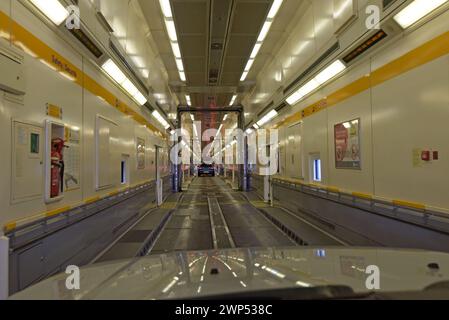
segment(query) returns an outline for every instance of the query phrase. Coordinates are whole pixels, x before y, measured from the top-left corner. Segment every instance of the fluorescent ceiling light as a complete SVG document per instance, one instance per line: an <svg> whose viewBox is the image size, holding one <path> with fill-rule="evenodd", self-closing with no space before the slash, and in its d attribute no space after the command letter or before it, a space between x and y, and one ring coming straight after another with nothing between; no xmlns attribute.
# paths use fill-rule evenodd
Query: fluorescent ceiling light
<svg viewBox="0 0 449 320"><path fill-rule="evenodd" d="M102 65L102 69L115 81L130 95L141 105L143 105L148 101L143 95L129 79L125 75L120 69L113 61L111 58Z"/></svg>
<svg viewBox="0 0 449 320"><path fill-rule="evenodd" d="M289 105L293 105L300 100L303 96L297 91L295 92L286 99L286 100Z"/></svg>
<svg viewBox="0 0 449 320"><path fill-rule="evenodd" d="M253 130L250 128L249 127L246 131L247 135L248 135L252 134Z"/></svg>
<svg viewBox="0 0 449 320"><path fill-rule="evenodd" d="M120 69L112 60L113 59L109 59L102 65L102 69L113 79L118 83L121 84L128 79L126 77L125 75Z"/></svg>
<svg viewBox="0 0 449 320"><path fill-rule="evenodd" d="M61 25L68 17L69 13L63 5L57 0L30 0L30 2L36 6L41 12L57 26Z"/></svg>
<svg viewBox="0 0 449 320"><path fill-rule="evenodd" d="M442 5L449 0L415 0L406 7L395 16L394 19L404 30L409 27Z"/></svg>
<svg viewBox="0 0 449 320"><path fill-rule="evenodd" d="M253 128L257 130L258 129L260 128L259 125L258 126L256 122L253 126Z"/></svg>
<svg viewBox="0 0 449 320"><path fill-rule="evenodd" d="M138 91L138 90L134 85L128 78L122 85L122 86L125 90L126 91L132 96L136 95Z"/></svg>
<svg viewBox="0 0 449 320"><path fill-rule="evenodd" d="M245 71L248 72L249 72L254 62L254 59L249 59L245 68Z"/></svg>
<svg viewBox="0 0 449 320"><path fill-rule="evenodd" d="M165 129L167 129L171 126L168 123L156 109L152 114L156 119L164 128Z"/></svg>
<svg viewBox="0 0 449 320"><path fill-rule="evenodd" d="M271 27L272 23L272 21L266 21L264 24L260 33L257 41L259 42L263 42L265 39Z"/></svg>
<svg viewBox="0 0 449 320"><path fill-rule="evenodd" d="M177 58L176 60L176 64L178 69L178 71L184 71L184 68L182 59Z"/></svg>
<svg viewBox="0 0 449 320"><path fill-rule="evenodd" d="M228 113L227 115L226 113L223 119L223 121L226 121L228 117Z"/></svg>
<svg viewBox="0 0 449 320"><path fill-rule="evenodd" d="M233 95L232 100L231 98L230 106L232 106L235 102L237 98L237 95Z"/></svg>
<svg viewBox="0 0 449 320"><path fill-rule="evenodd" d="M186 81L186 77L184 71L180 71L179 74L181 81L185 82Z"/></svg>
<svg viewBox="0 0 449 320"><path fill-rule="evenodd" d="M173 20L167 20L166 18L165 22L167 30L169 37L172 42L177 42L177 34L174 22Z"/></svg>
<svg viewBox="0 0 449 320"><path fill-rule="evenodd" d="M262 44L260 43L256 43L256 45L255 45L251 54L250 59L255 59L257 55L261 48Z"/></svg>
<svg viewBox="0 0 449 320"><path fill-rule="evenodd" d="M273 4L270 10L268 15L268 19L274 19L274 18L277 14L283 2L283 0L274 0Z"/></svg>
<svg viewBox="0 0 449 320"><path fill-rule="evenodd" d="M147 101L147 99L139 92L137 92L134 96L134 98L140 105L144 105Z"/></svg>
<svg viewBox="0 0 449 320"><path fill-rule="evenodd" d="M328 67L318 74L315 78L316 81L321 85L328 81L346 69L346 66L339 60L337 60Z"/></svg>
<svg viewBox="0 0 449 320"><path fill-rule="evenodd" d="M312 92L320 86L324 84L339 74L347 68L339 59L333 63L327 67L312 79L301 87L287 98L286 100L288 104L293 105Z"/></svg>
<svg viewBox="0 0 449 320"><path fill-rule="evenodd" d="M179 59L181 58L181 53L178 42L171 42L171 44L174 56Z"/></svg>
<svg viewBox="0 0 449 320"><path fill-rule="evenodd" d="M244 71L241 77L240 81L245 81L247 77L249 72L248 71Z"/></svg>
<svg viewBox="0 0 449 320"><path fill-rule="evenodd" d="M173 16L171 8L170 1L168 0L159 0L160 4L163 14L166 18L172 18Z"/></svg>
<svg viewBox="0 0 449 320"><path fill-rule="evenodd" d="M278 112L276 110L272 110L267 114L260 120L257 123L258 126L261 127L263 126L278 115Z"/></svg>
<svg viewBox="0 0 449 320"><path fill-rule="evenodd" d="M186 95L186 100L188 105L191 106L191 99L189 95Z"/></svg>

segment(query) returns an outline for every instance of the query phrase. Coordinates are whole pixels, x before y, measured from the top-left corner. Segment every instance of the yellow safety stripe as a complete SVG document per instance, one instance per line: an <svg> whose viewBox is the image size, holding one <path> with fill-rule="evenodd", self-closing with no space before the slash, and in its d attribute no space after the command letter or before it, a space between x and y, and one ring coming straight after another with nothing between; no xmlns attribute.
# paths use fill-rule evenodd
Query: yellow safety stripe
<svg viewBox="0 0 449 320"><path fill-rule="evenodd" d="M60 214L61 213L65 212L71 209L70 205L65 207L61 208L50 211L49 211L44 215L47 217L53 217Z"/></svg>
<svg viewBox="0 0 449 320"><path fill-rule="evenodd" d="M397 206L400 206L407 207L420 210L424 210L426 209L426 205L424 204L412 202L400 200L393 200L392 203Z"/></svg>
<svg viewBox="0 0 449 320"><path fill-rule="evenodd" d="M361 78L338 90L327 97L286 118L285 120L276 124L276 128L289 125L297 122L305 118L323 110L329 107L334 106L341 102L358 94L388 81L409 71L448 54L449 54L449 31L426 43L374 71L369 75Z"/></svg>

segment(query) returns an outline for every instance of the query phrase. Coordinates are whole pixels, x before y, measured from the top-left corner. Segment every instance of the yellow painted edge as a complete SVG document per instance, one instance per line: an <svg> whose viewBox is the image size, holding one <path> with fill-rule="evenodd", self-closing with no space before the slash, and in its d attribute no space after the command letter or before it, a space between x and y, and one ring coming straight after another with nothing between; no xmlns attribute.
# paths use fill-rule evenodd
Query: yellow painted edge
<svg viewBox="0 0 449 320"><path fill-rule="evenodd" d="M89 198L84 201L85 204L90 204L95 202L101 199L100 196L97 196Z"/></svg>
<svg viewBox="0 0 449 320"><path fill-rule="evenodd" d="M414 69L443 56L449 54L449 31L442 34L401 56L374 71L368 76L360 78L338 90L332 93L326 98L320 100L289 116L284 121L276 123L275 128L278 128L295 123L311 115L336 105L341 102L364 91L386 82L398 76Z"/></svg>
<svg viewBox="0 0 449 320"><path fill-rule="evenodd" d="M327 187L326 186L326 190L330 192L340 193L341 192L339 188L331 186Z"/></svg>
<svg viewBox="0 0 449 320"><path fill-rule="evenodd" d="M116 195L120 193L120 191L118 190L116 190L111 192L107 195L110 196L111 196L111 197Z"/></svg>
<svg viewBox="0 0 449 320"><path fill-rule="evenodd" d="M406 207L412 208L420 210L424 210L426 209L426 205L424 204L412 202L401 200L393 200L392 202L394 205Z"/></svg>
<svg viewBox="0 0 449 320"><path fill-rule="evenodd" d="M67 211L71 209L73 207L69 206L66 206L61 208L49 211L48 210L45 214L46 217L53 217L59 214Z"/></svg>

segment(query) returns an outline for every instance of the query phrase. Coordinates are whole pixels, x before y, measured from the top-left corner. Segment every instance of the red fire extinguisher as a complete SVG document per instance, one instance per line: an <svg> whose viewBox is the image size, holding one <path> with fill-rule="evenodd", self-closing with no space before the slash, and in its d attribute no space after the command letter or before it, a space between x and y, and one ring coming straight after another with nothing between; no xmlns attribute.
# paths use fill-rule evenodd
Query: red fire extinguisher
<svg viewBox="0 0 449 320"><path fill-rule="evenodd" d="M63 191L63 183L62 183L64 175L63 149L65 148L65 141L59 138L54 138L56 139L52 139L51 160L51 187L50 194L51 198L58 197Z"/></svg>

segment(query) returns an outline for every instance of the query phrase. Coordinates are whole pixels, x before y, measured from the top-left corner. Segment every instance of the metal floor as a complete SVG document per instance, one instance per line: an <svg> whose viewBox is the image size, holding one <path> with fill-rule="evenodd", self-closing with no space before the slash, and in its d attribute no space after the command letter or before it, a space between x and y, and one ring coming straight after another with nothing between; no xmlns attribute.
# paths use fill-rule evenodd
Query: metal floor
<svg viewBox="0 0 449 320"><path fill-rule="evenodd" d="M338 240L288 212L280 208L270 207L262 201L253 193L244 193L232 190L220 177L205 177L203 178L194 178L185 192L170 196L162 207L152 210L139 222L110 247L96 262L133 258L138 254L154 230L162 225L162 230L157 236L148 250L147 254L158 254L176 251L192 251L231 248L297 246L297 242L270 219L267 217L275 217L280 224L289 226L306 238L309 245L343 245ZM164 225L162 221L168 216L168 220Z"/></svg>

